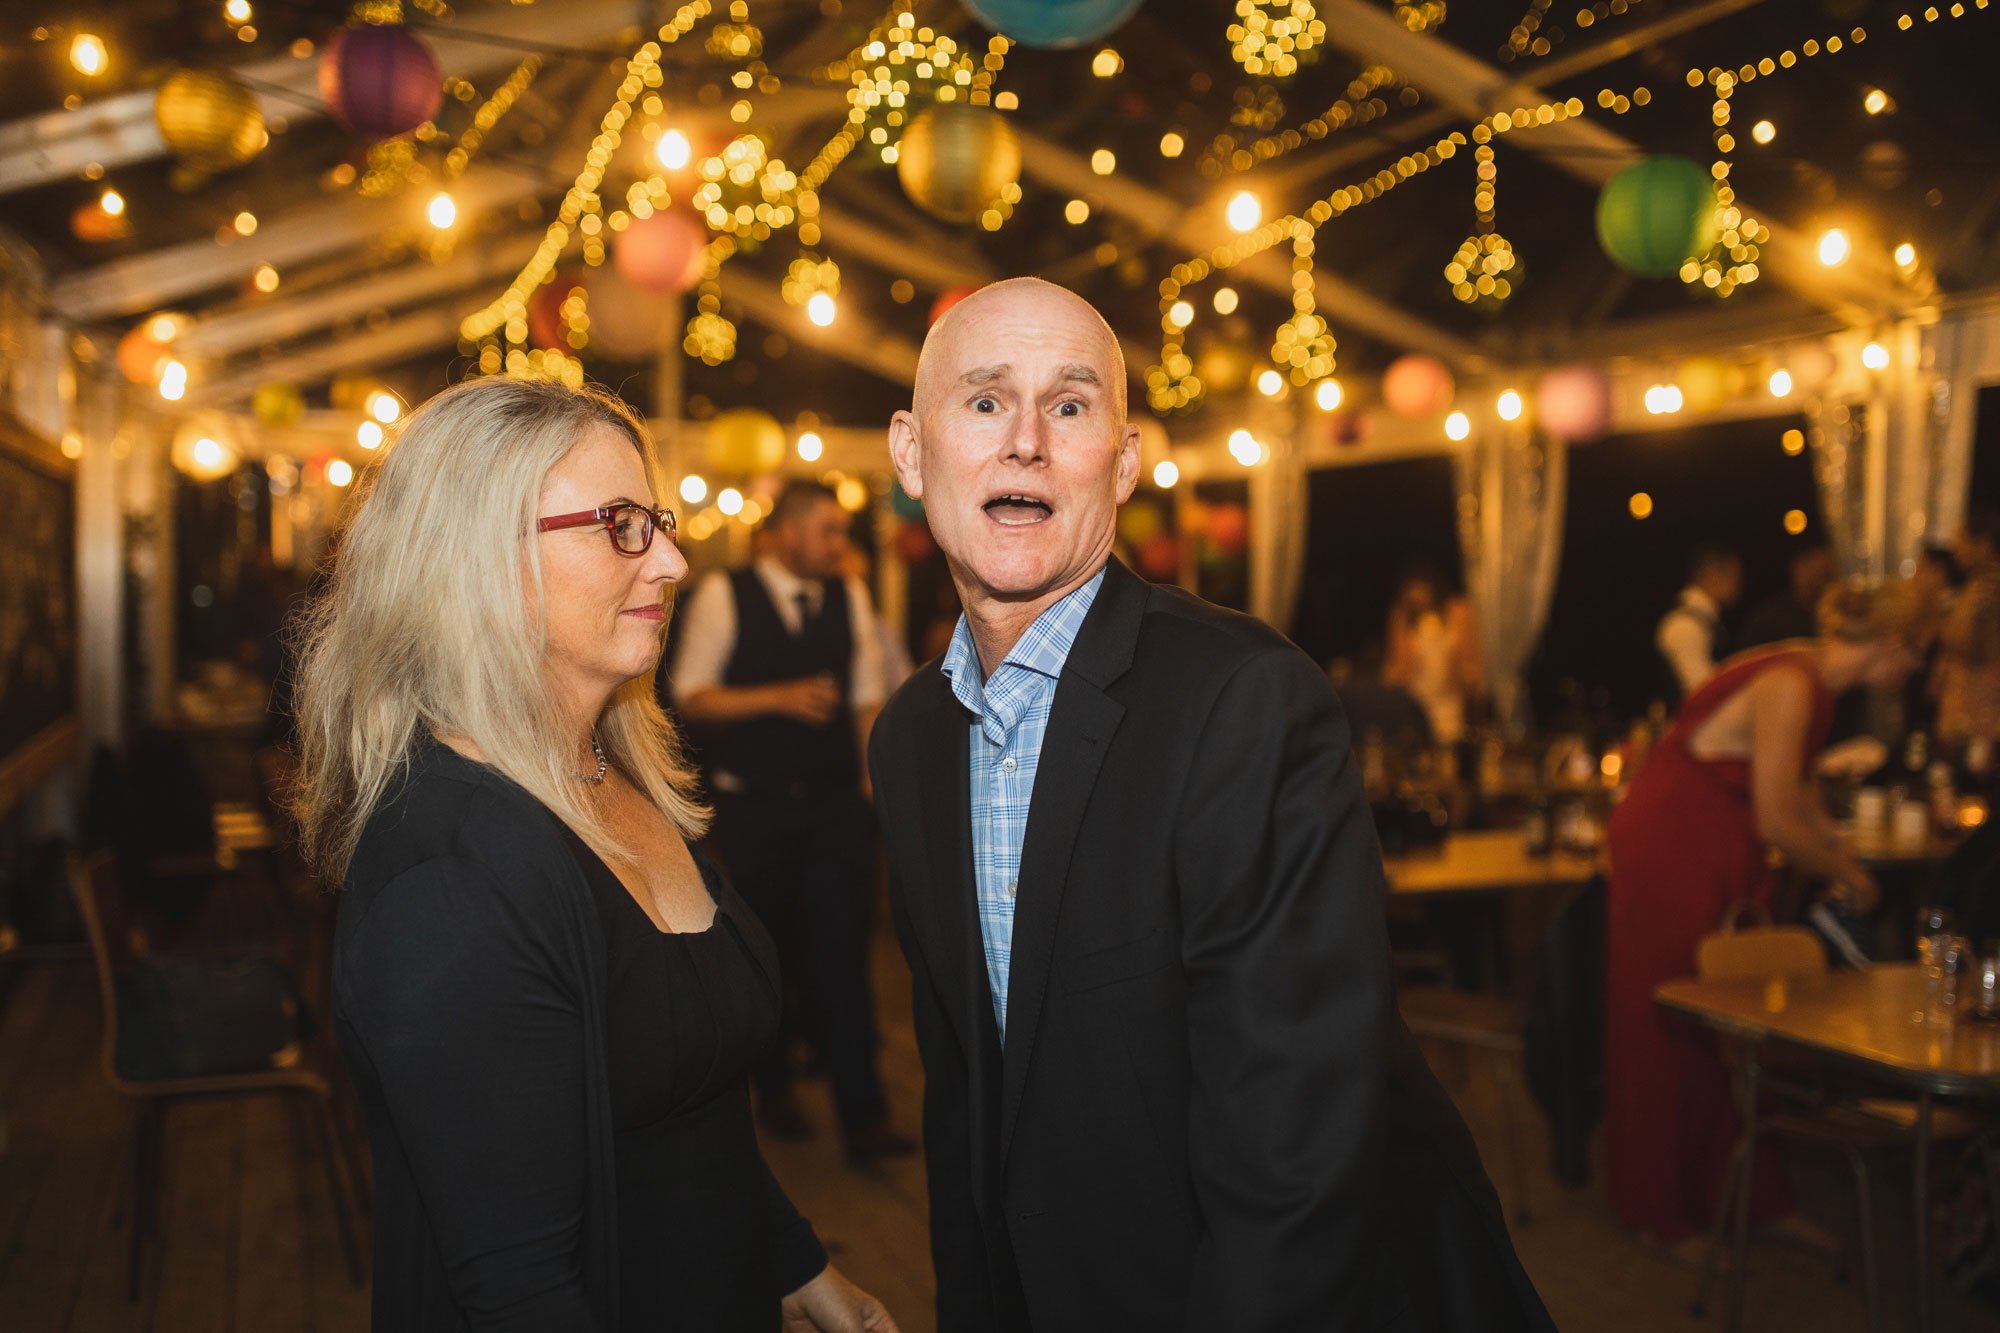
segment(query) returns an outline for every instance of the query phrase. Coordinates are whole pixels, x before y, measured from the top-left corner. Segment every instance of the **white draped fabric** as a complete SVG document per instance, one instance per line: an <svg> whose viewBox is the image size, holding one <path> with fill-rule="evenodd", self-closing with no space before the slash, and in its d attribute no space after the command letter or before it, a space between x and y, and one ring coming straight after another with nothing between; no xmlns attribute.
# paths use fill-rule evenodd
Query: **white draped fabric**
<svg viewBox="0 0 2000 1333"><path fill-rule="evenodd" d="M1566 507L1567 444L1559 440L1532 435L1525 428L1513 427L1470 440L1455 458L1465 576L1497 719L1512 729L1529 723L1524 673L1545 628L1560 566Z"/></svg>

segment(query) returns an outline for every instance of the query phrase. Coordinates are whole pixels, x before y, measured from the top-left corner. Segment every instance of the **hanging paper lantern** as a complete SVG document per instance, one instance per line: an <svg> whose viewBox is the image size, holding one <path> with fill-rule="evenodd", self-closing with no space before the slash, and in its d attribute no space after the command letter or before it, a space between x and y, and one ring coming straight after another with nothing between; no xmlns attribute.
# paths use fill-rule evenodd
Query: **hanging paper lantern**
<svg viewBox="0 0 2000 1333"><path fill-rule="evenodd" d="M125 211L107 213L98 201L92 201L75 207L71 215L70 225L72 232L79 240L91 243L101 243L124 238L131 234L130 218Z"/></svg>
<svg viewBox="0 0 2000 1333"><path fill-rule="evenodd" d="M1676 383L1682 392L1684 407L1695 413L1709 412L1720 406L1729 397L1730 367L1718 357L1701 355L1684 360L1676 373Z"/></svg>
<svg viewBox="0 0 2000 1333"><path fill-rule="evenodd" d="M635 218L614 240L613 259L619 273L634 285L655 293L676 294L689 290L701 279L707 234L697 222L683 212L669 210L655 212L643 219Z"/></svg>
<svg viewBox="0 0 2000 1333"><path fill-rule="evenodd" d="M1395 359L1384 373L1381 390L1382 401L1391 410L1403 416L1415 418L1431 416L1446 409L1452 401L1455 391L1455 382L1449 369L1436 358L1425 354L1413 353Z"/></svg>
<svg viewBox="0 0 2000 1333"><path fill-rule="evenodd" d="M296 425L305 412L305 400L300 391L292 385L279 382L270 382L258 387L253 394L252 405L254 415L265 426L281 429Z"/></svg>
<svg viewBox="0 0 2000 1333"><path fill-rule="evenodd" d="M1133 502L1127 504L1120 512L1118 520L1118 534L1131 548L1138 549L1164 530L1165 525L1163 517L1156 506L1142 502Z"/></svg>
<svg viewBox="0 0 2000 1333"><path fill-rule="evenodd" d="M1253 366L1253 358L1247 350L1234 343L1217 343L1203 352L1199 364L1199 378L1212 390L1219 393L1232 393L1247 385Z"/></svg>
<svg viewBox="0 0 2000 1333"><path fill-rule="evenodd" d="M957 102L936 104L919 113L903 135L897 162L898 177L911 200L947 222L969 222L1000 199L1003 190L1017 181L1022 161L1020 143L1011 125L999 113L987 108Z"/></svg>
<svg viewBox="0 0 2000 1333"><path fill-rule="evenodd" d="M1213 506L1208 517L1205 539L1225 556L1234 556L1242 551L1247 542L1248 532L1247 512L1242 504L1224 503Z"/></svg>
<svg viewBox="0 0 2000 1333"><path fill-rule="evenodd" d="M601 266L588 270L584 280L588 326L588 349L598 356L616 361L638 361L652 358L671 331L667 328L669 307L656 296L625 280L613 266Z"/></svg>
<svg viewBox="0 0 2000 1333"><path fill-rule="evenodd" d="M441 70L427 45L401 25L379 24L339 30L326 42L317 73L321 97L336 120L351 132L371 140L383 140L411 132L437 114L443 98Z"/></svg>
<svg viewBox="0 0 2000 1333"><path fill-rule="evenodd" d="M1808 393L1816 392L1832 379L1838 368L1838 360L1833 351L1823 342L1816 341L1796 347L1788 358L1788 367L1796 390Z"/></svg>
<svg viewBox="0 0 2000 1333"><path fill-rule="evenodd" d="M1139 570L1146 578L1158 581L1172 580L1178 575L1181 555L1179 541L1173 534L1162 531L1136 547L1135 556Z"/></svg>
<svg viewBox="0 0 2000 1333"><path fill-rule="evenodd" d="M721 412L708 423L706 442L710 463L717 471L734 476L749 476L777 470L785 460L787 444L785 431L778 421L768 413L757 409L737 408Z"/></svg>
<svg viewBox="0 0 2000 1333"><path fill-rule="evenodd" d="M1593 365L1578 364L1553 369L1541 379L1535 391L1535 410L1537 418L1549 433L1564 440L1587 441L1601 436L1610 424L1612 406L1612 387L1608 378Z"/></svg>
<svg viewBox="0 0 2000 1333"><path fill-rule="evenodd" d="M926 523L912 522L901 526L893 540L893 548L897 556L907 564L919 564L931 557L938 549Z"/></svg>
<svg viewBox="0 0 2000 1333"><path fill-rule="evenodd" d="M893 483L890 495L890 507L893 514L898 518L909 521L922 520L925 516L925 511L921 500L909 495L898 481Z"/></svg>
<svg viewBox="0 0 2000 1333"><path fill-rule="evenodd" d="M527 303L527 317L530 339L540 348L568 352L573 350L564 327L563 305L581 285L574 271L554 274L531 294Z"/></svg>
<svg viewBox="0 0 2000 1333"><path fill-rule="evenodd" d="M945 313L978 290L977 286L961 286L951 288L941 293L931 307L928 318L928 325L935 325Z"/></svg>
<svg viewBox="0 0 2000 1333"><path fill-rule="evenodd" d="M1718 199L1710 172L1689 158L1673 154L1651 155L1621 171L1601 189L1596 206L1596 231L1604 252L1622 267L1638 275L1657 278L1675 274L1688 259L1704 255L1718 240Z"/></svg>
<svg viewBox="0 0 2000 1333"><path fill-rule="evenodd" d="M985 25L1014 41L1029 47L1054 48L1071 47L1100 38L1122 26L1139 8L1143 0L965 0L966 8Z"/></svg>
<svg viewBox="0 0 2000 1333"><path fill-rule="evenodd" d="M129 381L139 384L153 384L158 382L161 365L172 356L171 340L180 330L175 316L160 315L148 318L122 336L117 349L117 360L120 370Z"/></svg>
<svg viewBox="0 0 2000 1333"><path fill-rule="evenodd" d="M207 70L181 69L170 75L155 94L154 116L163 141L179 160L202 171L220 171L249 161L260 152L268 140L263 117L254 95L246 86L227 74Z"/></svg>

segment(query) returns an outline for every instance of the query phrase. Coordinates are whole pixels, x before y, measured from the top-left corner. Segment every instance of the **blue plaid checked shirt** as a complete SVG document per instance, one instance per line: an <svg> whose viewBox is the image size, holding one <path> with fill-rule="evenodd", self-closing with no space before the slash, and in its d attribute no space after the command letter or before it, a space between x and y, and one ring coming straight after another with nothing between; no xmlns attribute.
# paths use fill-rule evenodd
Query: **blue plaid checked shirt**
<svg viewBox="0 0 2000 1333"><path fill-rule="evenodd" d="M996 1019L1003 1045L1005 1040L1011 943L1022 848L1040 754L1058 681L1079 630L1104 580L1104 571L1051 605L1035 620L989 679L982 680L980 663L966 619L961 616L941 667L960 703L972 714L970 745L970 820L978 913Z"/></svg>

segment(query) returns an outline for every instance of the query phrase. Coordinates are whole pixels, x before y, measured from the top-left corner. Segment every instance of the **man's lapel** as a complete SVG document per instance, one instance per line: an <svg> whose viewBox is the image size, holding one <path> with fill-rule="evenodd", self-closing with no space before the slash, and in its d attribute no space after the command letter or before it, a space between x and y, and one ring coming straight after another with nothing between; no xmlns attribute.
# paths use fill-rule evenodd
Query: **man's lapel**
<svg viewBox="0 0 2000 1333"><path fill-rule="evenodd" d="M1035 787L1023 843L1009 971L1007 1030L1003 1053L1000 1152L1003 1169L1021 1103L1052 966L1060 911L1074 845L1108 748L1126 710L1105 691L1130 665L1149 588L1114 559L1076 640L1058 684L1036 771Z"/></svg>
<svg viewBox="0 0 2000 1333"><path fill-rule="evenodd" d="M969 721L941 672L934 672L921 711L915 720L914 739L928 873L926 882L909 893L910 912L926 945L927 959L948 1014L964 1050L977 1061L983 1031L972 1006L981 996L990 1009L982 944L977 929L969 821Z"/></svg>

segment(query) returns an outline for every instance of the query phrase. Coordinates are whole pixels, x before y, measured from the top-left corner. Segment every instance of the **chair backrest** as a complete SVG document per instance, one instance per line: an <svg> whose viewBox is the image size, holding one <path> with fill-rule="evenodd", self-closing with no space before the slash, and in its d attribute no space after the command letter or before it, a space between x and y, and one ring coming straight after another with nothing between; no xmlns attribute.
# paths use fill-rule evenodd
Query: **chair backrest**
<svg viewBox="0 0 2000 1333"><path fill-rule="evenodd" d="M1763 926L1711 934L1698 943L1696 958L1698 976L1705 980L1729 980L1822 975L1828 970L1824 947L1819 937L1807 928L1796 926Z"/></svg>
<svg viewBox="0 0 2000 1333"><path fill-rule="evenodd" d="M79 916L84 924L98 978L103 1019L101 1058L105 1074L115 1088L125 1083L118 1073L116 1055L118 1047L118 976L135 961L130 932L126 922L116 860L110 850L101 850L84 857L70 856L67 866L68 883Z"/></svg>

